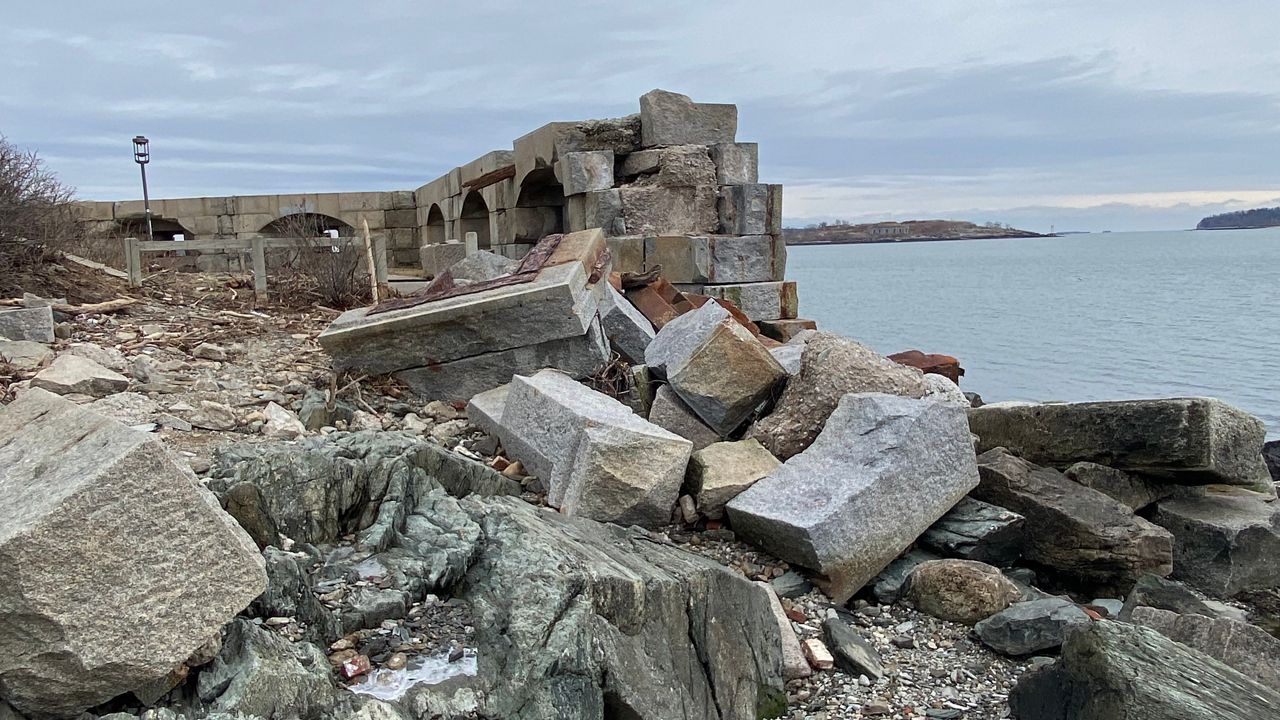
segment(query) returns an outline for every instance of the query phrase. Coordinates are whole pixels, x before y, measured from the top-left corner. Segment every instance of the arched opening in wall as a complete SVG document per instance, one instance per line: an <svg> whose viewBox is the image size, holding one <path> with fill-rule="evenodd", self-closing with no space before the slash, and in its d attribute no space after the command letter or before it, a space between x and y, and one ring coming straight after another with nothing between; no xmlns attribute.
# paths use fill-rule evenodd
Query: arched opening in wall
<svg viewBox="0 0 1280 720"><path fill-rule="evenodd" d="M156 241L176 241L180 236L183 240L195 239L194 233L184 227L176 220L166 218L152 217L152 235ZM121 237L132 237L142 240L147 239L147 224L145 218L131 218L118 221L118 232Z"/></svg>
<svg viewBox="0 0 1280 720"><path fill-rule="evenodd" d="M516 220L514 224L514 240L518 242L536 242L546 235L563 232L565 228L564 215L565 199L563 187L556 178L552 169L544 168L532 171L525 177L521 184L514 213Z"/></svg>
<svg viewBox="0 0 1280 720"><path fill-rule="evenodd" d="M337 218L317 213L300 212L286 215L271 222L261 228L259 233L266 236L276 237L317 238L326 236L335 237L350 237L355 235L355 228Z"/></svg>
<svg viewBox="0 0 1280 720"><path fill-rule="evenodd" d="M446 228L444 216L442 211L438 204L432 204L429 210L425 235L425 244L431 245L442 244L448 239L446 235Z"/></svg>
<svg viewBox="0 0 1280 720"><path fill-rule="evenodd" d="M465 241L466 233L475 232L478 239L478 248L483 249L489 249L491 245L489 226L489 211L483 198L478 191L471 191L464 200L460 217L460 234L463 236L457 239Z"/></svg>

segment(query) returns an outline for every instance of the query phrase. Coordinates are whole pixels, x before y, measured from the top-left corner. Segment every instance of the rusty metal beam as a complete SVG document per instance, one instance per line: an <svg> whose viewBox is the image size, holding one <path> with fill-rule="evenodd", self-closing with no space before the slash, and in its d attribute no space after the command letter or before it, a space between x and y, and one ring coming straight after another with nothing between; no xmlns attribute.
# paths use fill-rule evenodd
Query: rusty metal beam
<svg viewBox="0 0 1280 720"><path fill-rule="evenodd" d="M513 164L498 169L482 175L472 180L462 183L462 187L474 190L479 190L507 179L514 178L517 170Z"/></svg>

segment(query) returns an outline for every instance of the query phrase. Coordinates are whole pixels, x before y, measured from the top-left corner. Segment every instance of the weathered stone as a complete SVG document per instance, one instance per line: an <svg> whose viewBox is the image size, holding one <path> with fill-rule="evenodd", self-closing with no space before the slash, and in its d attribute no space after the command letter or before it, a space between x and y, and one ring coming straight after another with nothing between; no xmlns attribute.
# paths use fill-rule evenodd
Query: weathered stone
<svg viewBox="0 0 1280 720"><path fill-rule="evenodd" d="M510 390L510 384L505 384L475 395L469 399L466 409L466 418L475 426L480 428L491 435L497 436L502 416Z"/></svg>
<svg viewBox="0 0 1280 720"><path fill-rule="evenodd" d="M812 445L731 501L727 506L735 533L780 558L825 574L826 594L843 604L977 484L978 476L963 410L953 406L875 393L845 395ZM901 477L912 477L912 483L901 483Z"/></svg>
<svg viewBox="0 0 1280 720"><path fill-rule="evenodd" d="M1025 519L1015 512L971 498L965 497L921 535L920 542L945 555L1006 567L1016 562L1021 555L1024 541Z"/></svg>
<svg viewBox="0 0 1280 720"><path fill-rule="evenodd" d="M198 344L192 351L192 355L196 358L220 362L228 359L229 355L226 349L216 344L206 342Z"/></svg>
<svg viewBox="0 0 1280 720"><path fill-rule="evenodd" d="M673 187L634 184L623 186L618 191L626 234L659 234L666 235L687 234L698 235L715 233L718 226L718 217L716 211L716 190L714 186L687 186Z"/></svg>
<svg viewBox="0 0 1280 720"><path fill-rule="evenodd" d="M194 687L199 698L214 713L236 713L248 717L318 717L335 705L339 692L328 671L328 663L319 648L309 643L294 643L241 617L229 624L222 650L210 666L200 672Z"/></svg>
<svg viewBox="0 0 1280 720"><path fill-rule="evenodd" d="M1014 718L1021 720L1253 720L1280 715L1280 694L1205 654L1174 641L1149 628L1108 621L1095 622L1073 633L1065 644L1060 661L1021 676L1009 699Z"/></svg>
<svg viewBox="0 0 1280 720"><path fill-rule="evenodd" d="M1017 586L994 567L981 562L967 560L947 559L926 562L916 566L908 576L901 597L922 612L944 620L972 625L1008 607L1021 599L1021 593Z"/></svg>
<svg viewBox="0 0 1280 720"><path fill-rule="evenodd" d="M940 354L927 354L917 350L909 350L887 356L889 359L902 364L919 369L926 374L938 374L953 382L958 384L965 371L960 365L958 360L952 356Z"/></svg>
<svg viewBox="0 0 1280 720"><path fill-rule="evenodd" d="M770 603L770 608L777 623L779 633L781 640L781 654L783 675L785 679L791 680L808 677L812 674L812 670L805 657L798 638L772 586L768 583L756 581L755 584L767 590Z"/></svg>
<svg viewBox="0 0 1280 720"><path fill-rule="evenodd" d="M907 578L916 567L925 562L941 559L938 555L919 548L912 548L898 557L876 576L871 583L877 600L882 604L888 605L898 602L901 596L901 592Z"/></svg>
<svg viewBox="0 0 1280 720"><path fill-rule="evenodd" d="M558 174L566 196L578 195L586 192L611 189L614 183L614 153L610 150L569 152L559 158Z"/></svg>
<svg viewBox="0 0 1280 720"><path fill-rule="evenodd" d="M480 250L475 253L467 256L450 266L448 270L456 285L464 285L491 280L510 274L520 266L519 262L486 250Z"/></svg>
<svg viewBox="0 0 1280 720"><path fill-rule="evenodd" d="M1133 588L1126 598L1123 606L1117 617L1123 621L1129 621L1134 608L1145 606L1174 612L1180 614L1197 614L1212 617L1217 614L1194 593L1181 583L1154 575L1144 575L1137 580Z"/></svg>
<svg viewBox="0 0 1280 720"><path fill-rule="evenodd" d="M463 402L476 394L509 382L514 375L531 373L544 368L554 368L577 378L589 377L610 360L609 348L599 321L592 317L585 334L522 347L486 353L442 363L399 371L393 374L424 398Z"/></svg>
<svg viewBox="0 0 1280 720"><path fill-rule="evenodd" d="M720 232L732 235L755 235L768 233L768 186L763 184L751 184L749 185L728 185L720 187L717 199L717 206Z"/></svg>
<svg viewBox="0 0 1280 720"><path fill-rule="evenodd" d="M778 347L769 349L770 354L776 359L790 377L799 374L802 365L804 346L797 344L789 344Z"/></svg>
<svg viewBox="0 0 1280 720"><path fill-rule="evenodd" d="M107 368L123 374L130 372L131 366L130 360L120 350L91 343L74 343L65 350L65 354L75 355L89 359Z"/></svg>
<svg viewBox="0 0 1280 720"><path fill-rule="evenodd" d="M716 166L716 182L720 185L746 185L758 183L758 143L719 143L709 146L710 155Z"/></svg>
<svg viewBox="0 0 1280 720"><path fill-rule="evenodd" d="M101 397L126 390L129 384L128 378L83 357L64 354L54 360L51 365L38 373L31 381L32 387L40 388L61 395L76 393L96 397Z"/></svg>
<svg viewBox="0 0 1280 720"><path fill-rule="evenodd" d="M755 440L749 439L735 442L717 442L698 449L691 456L685 483L685 491L696 498L699 509L703 515L712 520L723 518L726 503L777 468L780 462Z"/></svg>
<svg viewBox="0 0 1280 720"><path fill-rule="evenodd" d="M969 399L954 382L941 375L932 373L927 373L922 377L927 388L925 397L941 402L954 404L966 408L972 407Z"/></svg>
<svg viewBox="0 0 1280 720"><path fill-rule="evenodd" d="M513 377L497 433L510 457L520 460L528 471L549 483L548 503L569 515L576 514L607 522L656 526L669 522L693 444L633 414L627 406L556 371L544 370L530 377Z"/></svg>
<svg viewBox="0 0 1280 720"><path fill-rule="evenodd" d="M873 680L881 678L884 674L883 661L873 645L859 635L857 631L839 618L827 618L822 625L827 647L833 656L836 666L853 676L864 675Z"/></svg>
<svg viewBox="0 0 1280 720"><path fill-rule="evenodd" d="M1173 576L1213 596L1229 597L1246 590L1280 586L1280 507L1265 501L1264 496L1237 496L1211 493L1203 497L1163 500L1155 505L1151 520L1173 534Z"/></svg>
<svg viewBox="0 0 1280 720"><path fill-rule="evenodd" d="M0 680L6 699L20 711L34 717L68 717L170 673L265 588L262 560L253 544L188 470L157 440L39 389L30 389L0 411L0 551L0 570L8 580L0 585L0 607L7 618L22 620L0 631Z"/></svg>
<svg viewBox="0 0 1280 720"><path fill-rule="evenodd" d="M991 404L970 411L970 427L979 437L979 452L1002 446L1033 463L1059 468L1086 461L1183 484L1222 484L1254 485L1270 481L1260 454L1265 428L1260 420L1216 399L1206 398L1163 399L997 407Z"/></svg>
<svg viewBox="0 0 1280 720"><path fill-rule="evenodd" d="M729 302L738 307L753 321L760 321L796 318L798 313L798 301L795 282L789 281L778 281L776 282L757 282L742 284L709 285L703 288L704 294Z"/></svg>
<svg viewBox="0 0 1280 720"><path fill-rule="evenodd" d="M1046 566L1070 582L1098 588L1127 592L1137 578L1146 573L1167 575L1172 567L1173 538L1167 531L1133 514L1129 508L1099 492L1072 482L1055 470L1038 467L998 447L978 457L982 481L972 496L1016 512L1026 517L1026 541L1023 553L1028 560Z"/></svg>
<svg viewBox="0 0 1280 720"><path fill-rule="evenodd" d="M55 341L52 307L39 307L8 309L0 310L0 336L11 341L30 341L48 344Z"/></svg>
<svg viewBox="0 0 1280 720"><path fill-rule="evenodd" d="M1180 486L1156 482L1103 465L1090 462L1080 462L1072 465L1064 471L1064 475L1070 480L1103 493L1136 511L1144 508L1155 502L1178 493Z"/></svg>
<svg viewBox="0 0 1280 720"><path fill-rule="evenodd" d="M180 411L175 408L170 408L173 412L178 413L193 426L198 428L219 431L226 431L233 430L238 424L238 419L233 409L224 404L206 400L201 400L195 408Z"/></svg>
<svg viewBox="0 0 1280 720"><path fill-rule="evenodd" d="M649 421L690 441L695 452L721 441L721 436L705 424L679 397L669 385L661 385L656 390L647 417Z"/></svg>
<svg viewBox="0 0 1280 720"><path fill-rule="evenodd" d="M1265 443L1263 447L1263 453L1264 461L1271 475L1272 480L1277 483L1280 483L1280 440Z"/></svg>
<svg viewBox="0 0 1280 720"><path fill-rule="evenodd" d="M306 428L298 417L291 411L273 402L269 402L263 411L265 422L262 429L262 434L271 438L288 440L298 437L306 432Z"/></svg>
<svg viewBox="0 0 1280 720"><path fill-rule="evenodd" d="M618 189L592 190L578 195L572 195L566 198L564 209L565 227L571 231L576 231L597 228L602 229L606 235L624 235L626 231L626 224L623 213L622 195Z"/></svg>
<svg viewBox="0 0 1280 720"><path fill-rule="evenodd" d="M975 624L975 632L984 643L1001 653L1013 656L1024 656L1056 648L1062 645L1072 627L1090 624L1091 620L1084 610L1069 600L1055 597L1012 604L1007 608Z"/></svg>
<svg viewBox="0 0 1280 720"><path fill-rule="evenodd" d="M924 395L926 388L920 372L892 362L851 340L829 333L817 333L805 345L800 373L789 380L773 412L752 425L747 435L757 439L776 456L785 459L793 456L805 449L821 431L827 419L843 395L850 393L881 392L918 398Z"/></svg>
<svg viewBox="0 0 1280 720"><path fill-rule="evenodd" d="M160 405L144 394L133 392L122 392L99 399L87 405L88 409L111 418L125 425L132 426L145 424L156 420L155 416L160 410Z"/></svg>
<svg viewBox="0 0 1280 720"><path fill-rule="evenodd" d="M1224 663L1260 683L1272 688L1280 687L1280 641L1261 628L1247 623L1195 614L1182 615L1166 610L1140 606L1134 609L1130 618L1131 623L1152 628L1174 641L1200 651Z"/></svg>
<svg viewBox="0 0 1280 720"><path fill-rule="evenodd" d="M467 249L465 244L461 242L450 242L424 245L419 250L419 260L424 273L428 277L436 277L467 257Z"/></svg>
<svg viewBox="0 0 1280 720"><path fill-rule="evenodd" d="M771 281L785 262L785 253L779 250L785 246L783 240L774 236L758 234L754 235L718 235L704 236L670 235L652 236L644 238L646 270L657 270L660 266L662 275L669 282L684 284L711 283L754 283Z"/></svg>
<svg viewBox="0 0 1280 720"><path fill-rule="evenodd" d="M641 184L652 184L669 187L713 186L717 184L715 166L705 145L680 145L638 151L629 155L623 160L621 170L624 176L644 175L636 181Z"/></svg>
<svg viewBox="0 0 1280 720"><path fill-rule="evenodd" d="M731 104L694 103L687 95L656 89L640 97L641 145L646 148L663 145L711 145L734 142L737 128L737 107Z"/></svg>
<svg viewBox="0 0 1280 720"><path fill-rule="evenodd" d="M610 345L619 356L632 365L643 364L645 350L656 334L651 322L620 293L610 285L604 289L605 295L600 307L600 317L602 329Z"/></svg>
<svg viewBox="0 0 1280 720"><path fill-rule="evenodd" d="M0 363L6 363L19 370L28 371L35 370L51 360L54 356L52 350L44 344L32 341L0 341Z"/></svg>
<svg viewBox="0 0 1280 720"><path fill-rule="evenodd" d="M331 409L328 405L328 395L327 391L309 387L304 394L301 407L298 413L299 419L307 430L317 431L326 426L333 426L339 421L350 423L356 410L354 406L342 399L335 399Z"/></svg>
<svg viewBox="0 0 1280 720"><path fill-rule="evenodd" d="M781 575L772 579L769 583L777 595L784 598L796 598L808 593L812 590L812 584L802 575L793 570L789 570Z"/></svg>
<svg viewBox="0 0 1280 720"><path fill-rule="evenodd" d="M785 376L785 371L754 336L717 303L708 302L701 307L678 317L665 325L646 350L646 364L655 372L664 377L685 403L713 430L725 437L743 423Z"/></svg>
<svg viewBox="0 0 1280 720"><path fill-rule="evenodd" d="M757 323L762 334L780 342L788 343L794 338L806 331L817 331L817 325L815 321L806 319L785 319L781 320L762 320Z"/></svg>

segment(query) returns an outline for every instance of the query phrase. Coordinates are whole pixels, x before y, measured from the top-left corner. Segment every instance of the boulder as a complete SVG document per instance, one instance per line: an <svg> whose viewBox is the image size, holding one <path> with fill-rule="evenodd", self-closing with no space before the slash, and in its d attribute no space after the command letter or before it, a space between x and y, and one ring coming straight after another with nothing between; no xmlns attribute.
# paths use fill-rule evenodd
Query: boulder
<svg viewBox="0 0 1280 720"><path fill-rule="evenodd" d="M515 272L520 267L520 262L486 250L479 250L448 267L450 275L456 285L465 285L492 280Z"/></svg>
<svg viewBox="0 0 1280 720"><path fill-rule="evenodd" d="M80 356L65 354L55 359L51 365L38 373L31 381L32 387L40 388L59 395L74 394L81 394L93 397L101 397L126 390L129 384L128 378Z"/></svg>
<svg viewBox="0 0 1280 720"><path fill-rule="evenodd" d="M725 309L717 303L707 302L699 308L681 315L664 325L646 351L645 360L650 370L662 376L694 413L721 436L727 436L743 423L787 374L763 345Z"/></svg>
<svg viewBox="0 0 1280 720"><path fill-rule="evenodd" d="M1198 614L1183 615L1166 610L1139 606L1131 613L1130 622L1154 629L1172 640L1200 651L1224 663L1260 683L1272 688L1280 688L1280 640L1259 627L1235 620L1208 617Z"/></svg>
<svg viewBox="0 0 1280 720"><path fill-rule="evenodd" d="M972 625L1003 610L1021 599L1020 589L996 568L981 562L952 559L925 562L915 567L907 578L901 597L922 612L944 620Z"/></svg>
<svg viewBox="0 0 1280 720"><path fill-rule="evenodd" d="M750 439L734 442L717 442L695 450L691 456L685 480L684 492L694 497L699 510L706 518L719 520L724 516L725 506L729 501L777 468L781 463L757 441Z"/></svg>
<svg viewBox="0 0 1280 720"><path fill-rule="evenodd" d="M1213 596L1229 597L1243 591L1280 586L1280 507L1253 493L1238 495L1211 493L1203 497L1163 500L1156 504L1151 520L1173 534L1173 576Z"/></svg>
<svg viewBox="0 0 1280 720"><path fill-rule="evenodd" d="M189 470L155 439L39 389L30 389L0 411L0 557L0 605L7 617L23 619L0 630L0 684L9 703L31 717L67 717L169 675L266 587L262 560L251 540L220 507Z"/></svg>
<svg viewBox="0 0 1280 720"><path fill-rule="evenodd" d="M39 342L20 340L18 341L0 341L0 363L6 363L19 370L28 371L35 370L51 360L54 355L50 348Z"/></svg>
<svg viewBox="0 0 1280 720"><path fill-rule="evenodd" d="M261 718L286 717L309 718L320 717L337 703L340 692L330 673L328 660L318 647L309 643L294 643L243 618L238 618L228 625L221 651L211 664L200 671L195 684L196 695L209 712Z"/></svg>
<svg viewBox="0 0 1280 720"><path fill-rule="evenodd" d="M238 417L232 408L224 404L207 400L201 400L196 407L182 410L173 407L169 408L193 426L202 429L218 431L229 431L235 429L238 424Z"/></svg>
<svg viewBox="0 0 1280 720"><path fill-rule="evenodd" d="M160 411L160 405L145 395L135 392L121 392L97 400L87 405L88 409L116 420L123 424L131 426L144 425L159 419L155 417Z"/></svg>
<svg viewBox="0 0 1280 720"><path fill-rule="evenodd" d="M1263 453L1264 461L1269 471L1273 482L1280 483L1280 440L1267 442L1263 445Z"/></svg>
<svg viewBox="0 0 1280 720"><path fill-rule="evenodd" d="M761 547L777 557L824 574L826 593L841 604L882 570L979 482L964 411L958 407L879 393L847 394L832 412L822 432L808 449L792 458L728 503L728 514L738 536Z"/></svg>
<svg viewBox="0 0 1280 720"><path fill-rule="evenodd" d="M652 323L621 294L610 285L604 289L605 294L600 309L600 324L611 348L624 360L632 365L643 364L646 349L655 336L655 332Z"/></svg>
<svg viewBox="0 0 1280 720"><path fill-rule="evenodd" d="M772 413L752 425L747 435L757 439L778 458L787 459L801 452L813 442L842 397L849 393L879 392L916 398L922 397L927 389L920 372L894 363L853 341L833 334L820 332L813 335L805 345L799 374L789 379Z"/></svg>
<svg viewBox="0 0 1280 720"><path fill-rule="evenodd" d="M979 453L1002 446L1020 457L1037 464L1063 468L1083 460L1180 484L1221 484L1254 485L1270 480L1260 454L1266 428L1258 418L1213 398L1176 398L1168 399L1052 404L996 407L990 404L970 411L970 427L979 437Z"/></svg>
<svg viewBox="0 0 1280 720"><path fill-rule="evenodd" d="M1096 589L1127 592L1137 578L1146 573L1168 575L1172 568L1173 538L1166 530L1134 515L1128 507L1099 492L1070 481L1055 470L1038 467L1011 454L1002 447L979 455L978 464L982 480L972 497L1018 512L1026 518L1026 539L1023 554L1026 559L1051 569L1066 581Z"/></svg>
<svg viewBox="0 0 1280 720"><path fill-rule="evenodd" d="M944 555L1005 567L1014 564L1022 554L1025 532L1025 518L1017 513L966 496L960 502L926 530L920 538L921 543Z"/></svg>
<svg viewBox="0 0 1280 720"><path fill-rule="evenodd" d="M1176 642L1149 628L1102 620L1081 629L1068 638L1059 661L1021 676L1009 699L1013 717L1019 720L1255 720L1280 715L1280 694L1203 653Z"/></svg>
<svg viewBox="0 0 1280 720"><path fill-rule="evenodd" d="M1070 480L1103 493L1136 511L1144 508L1157 501L1177 494L1180 489L1190 492L1190 488L1157 482L1100 464L1089 462L1078 462L1065 469L1064 475Z"/></svg>
<svg viewBox="0 0 1280 720"><path fill-rule="evenodd" d="M290 440L306 433L306 428L295 413L273 402L269 402L263 411L265 422L262 428L262 434L270 438Z"/></svg>
<svg viewBox="0 0 1280 720"><path fill-rule="evenodd" d="M791 680L808 677L812 674L812 669L805 657L798 638L772 586L761 581L756 581L755 584L768 590L768 595L770 602L770 608L776 621L781 642L780 648L783 667L783 675L786 680Z"/></svg>
<svg viewBox="0 0 1280 720"><path fill-rule="evenodd" d="M964 392L952 381L942 375L933 373L926 373L923 378L927 389L925 397L941 402L951 403L966 408L971 407L971 402Z"/></svg>
<svg viewBox="0 0 1280 720"><path fill-rule="evenodd" d="M1194 593L1179 582L1154 575L1144 575L1138 579L1118 615L1118 619L1128 622L1133 611L1138 607L1147 607L1170 611L1179 614L1198 614L1208 617L1213 617L1217 614Z"/></svg>
<svg viewBox="0 0 1280 720"><path fill-rule="evenodd" d="M706 425L679 397L670 385L662 385L657 388L647 416L649 421L692 442L694 450L700 450L721 440L720 435Z"/></svg>
<svg viewBox="0 0 1280 720"><path fill-rule="evenodd" d="M872 644L859 635L856 630L837 617L825 619L822 625L827 646L833 655L836 667L854 676L865 675L872 680L878 680L885 674L882 659Z"/></svg>
<svg viewBox="0 0 1280 720"><path fill-rule="evenodd" d="M875 597L881 604L888 605L898 602L901 597L901 592L907 578L916 567L925 562L942 559L937 555L922 549L913 547L893 561L873 579L871 583Z"/></svg>
<svg viewBox="0 0 1280 720"><path fill-rule="evenodd" d="M692 449L691 442L635 415L627 406L554 370L543 370L530 377L516 376L511 382L497 433L508 456L521 461L526 469L549 484L548 503L567 514L576 514L607 522L656 526L669 522Z"/></svg>
<svg viewBox="0 0 1280 720"><path fill-rule="evenodd" d="M664 145L712 145L734 142L737 128L737 107L731 104L694 103L687 95L656 89L641 96L640 103L641 144L645 148Z"/></svg>
<svg viewBox="0 0 1280 720"><path fill-rule="evenodd" d="M787 343L798 336L810 334L818 329L815 321L807 319L779 319L781 320L760 321L758 325L762 334L780 342ZM809 333L804 331L812 331Z"/></svg>
<svg viewBox="0 0 1280 720"><path fill-rule="evenodd" d="M975 631L983 643L1003 654L1013 656L1024 656L1054 649L1062 645L1071 629L1091 622L1089 615L1080 607L1069 600L1057 597L1050 597L1031 601L1017 603L975 624Z"/></svg>
<svg viewBox="0 0 1280 720"><path fill-rule="evenodd" d="M53 343L55 339L52 308L48 306L0 310L0 337L13 341L30 341L47 344Z"/></svg>

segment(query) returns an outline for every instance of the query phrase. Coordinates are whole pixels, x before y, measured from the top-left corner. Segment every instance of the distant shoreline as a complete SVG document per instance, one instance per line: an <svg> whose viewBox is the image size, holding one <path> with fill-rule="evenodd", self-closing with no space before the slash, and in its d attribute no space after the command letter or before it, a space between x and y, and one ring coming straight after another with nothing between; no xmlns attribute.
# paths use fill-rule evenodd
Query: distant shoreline
<svg viewBox="0 0 1280 720"><path fill-rule="evenodd" d="M830 245L893 244L928 242L940 242L995 239L1018 239L1063 237L1057 234L1042 234L1025 231L1017 234L982 235L951 237L915 237L893 238L859 239L832 239L793 241L786 242L789 247Z"/></svg>

